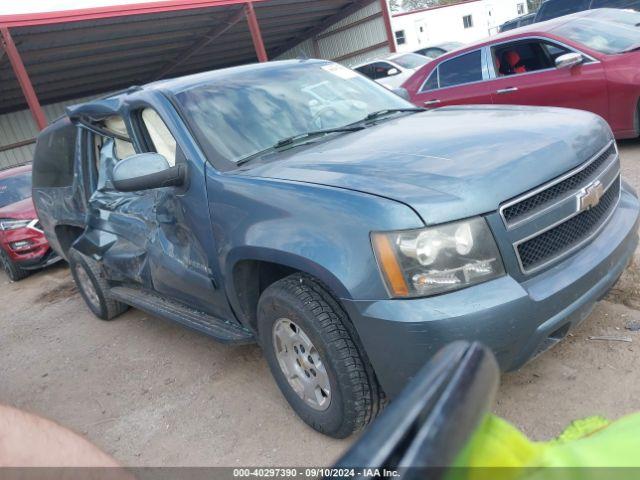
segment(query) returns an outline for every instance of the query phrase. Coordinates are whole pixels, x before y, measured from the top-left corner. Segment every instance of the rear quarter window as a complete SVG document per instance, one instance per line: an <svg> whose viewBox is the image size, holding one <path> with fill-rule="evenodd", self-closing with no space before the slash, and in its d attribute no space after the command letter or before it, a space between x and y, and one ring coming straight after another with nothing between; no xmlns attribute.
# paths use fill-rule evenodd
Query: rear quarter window
<svg viewBox="0 0 640 480"><path fill-rule="evenodd" d="M427 79L422 86L420 91L423 92L439 89L438 78L438 70L437 68L432 71Z"/></svg>
<svg viewBox="0 0 640 480"><path fill-rule="evenodd" d="M77 129L68 119L55 122L38 136L33 163L33 188L64 187L73 185L75 151L76 147Z"/></svg>

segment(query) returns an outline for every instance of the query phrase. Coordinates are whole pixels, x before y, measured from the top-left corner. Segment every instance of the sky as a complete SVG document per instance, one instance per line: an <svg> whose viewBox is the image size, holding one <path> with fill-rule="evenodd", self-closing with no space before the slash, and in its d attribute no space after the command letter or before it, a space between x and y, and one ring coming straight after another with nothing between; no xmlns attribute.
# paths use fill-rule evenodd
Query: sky
<svg viewBox="0 0 640 480"><path fill-rule="evenodd" d="M64 10L126 4L131 3L147 3L151 1L159 1L157 0L21 0L17 1L13 0L0 0L0 15L15 14L23 14Z"/></svg>

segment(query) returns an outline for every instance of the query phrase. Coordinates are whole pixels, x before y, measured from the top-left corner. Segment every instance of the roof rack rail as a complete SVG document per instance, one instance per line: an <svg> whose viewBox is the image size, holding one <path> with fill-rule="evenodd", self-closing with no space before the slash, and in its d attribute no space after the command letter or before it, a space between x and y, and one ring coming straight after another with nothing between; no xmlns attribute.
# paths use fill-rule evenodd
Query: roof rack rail
<svg viewBox="0 0 640 480"><path fill-rule="evenodd" d="M117 90L97 97L96 99L99 100L107 99L116 96L124 94L130 94L135 92L140 91L144 88L143 87L138 85L134 85L126 88Z"/></svg>

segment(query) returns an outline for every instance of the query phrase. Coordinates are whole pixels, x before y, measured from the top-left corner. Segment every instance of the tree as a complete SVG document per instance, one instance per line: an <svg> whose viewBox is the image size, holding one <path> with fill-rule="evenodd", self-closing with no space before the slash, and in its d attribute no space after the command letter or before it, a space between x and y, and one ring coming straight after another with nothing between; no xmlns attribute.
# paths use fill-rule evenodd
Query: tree
<svg viewBox="0 0 640 480"><path fill-rule="evenodd" d="M528 7L528 11L532 13L537 11L539 8L543 0L527 0Z"/></svg>
<svg viewBox="0 0 640 480"><path fill-rule="evenodd" d="M389 0L389 6L390 10L394 13L402 11L402 7L401 0Z"/></svg>
<svg viewBox="0 0 640 480"><path fill-rule="evenodd" d="M460 3L460 0L402 0L402 10L407 11L430 7Z"/></svg>

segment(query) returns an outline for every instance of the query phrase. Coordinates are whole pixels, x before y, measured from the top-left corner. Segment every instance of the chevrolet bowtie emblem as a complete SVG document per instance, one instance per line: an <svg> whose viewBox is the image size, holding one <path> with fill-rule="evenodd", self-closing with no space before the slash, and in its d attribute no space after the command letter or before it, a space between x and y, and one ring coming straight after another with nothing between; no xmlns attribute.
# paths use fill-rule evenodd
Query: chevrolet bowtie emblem
<svg viewBox="0 0 640 480"><path fill-rule="evenodd" d="M604 187L602 183L598 180L597 180L586 187L579 192L577 196L578 204L578 211L581 212L589 210L593 208L599 204L601 199L604 194Z"/></svg>

